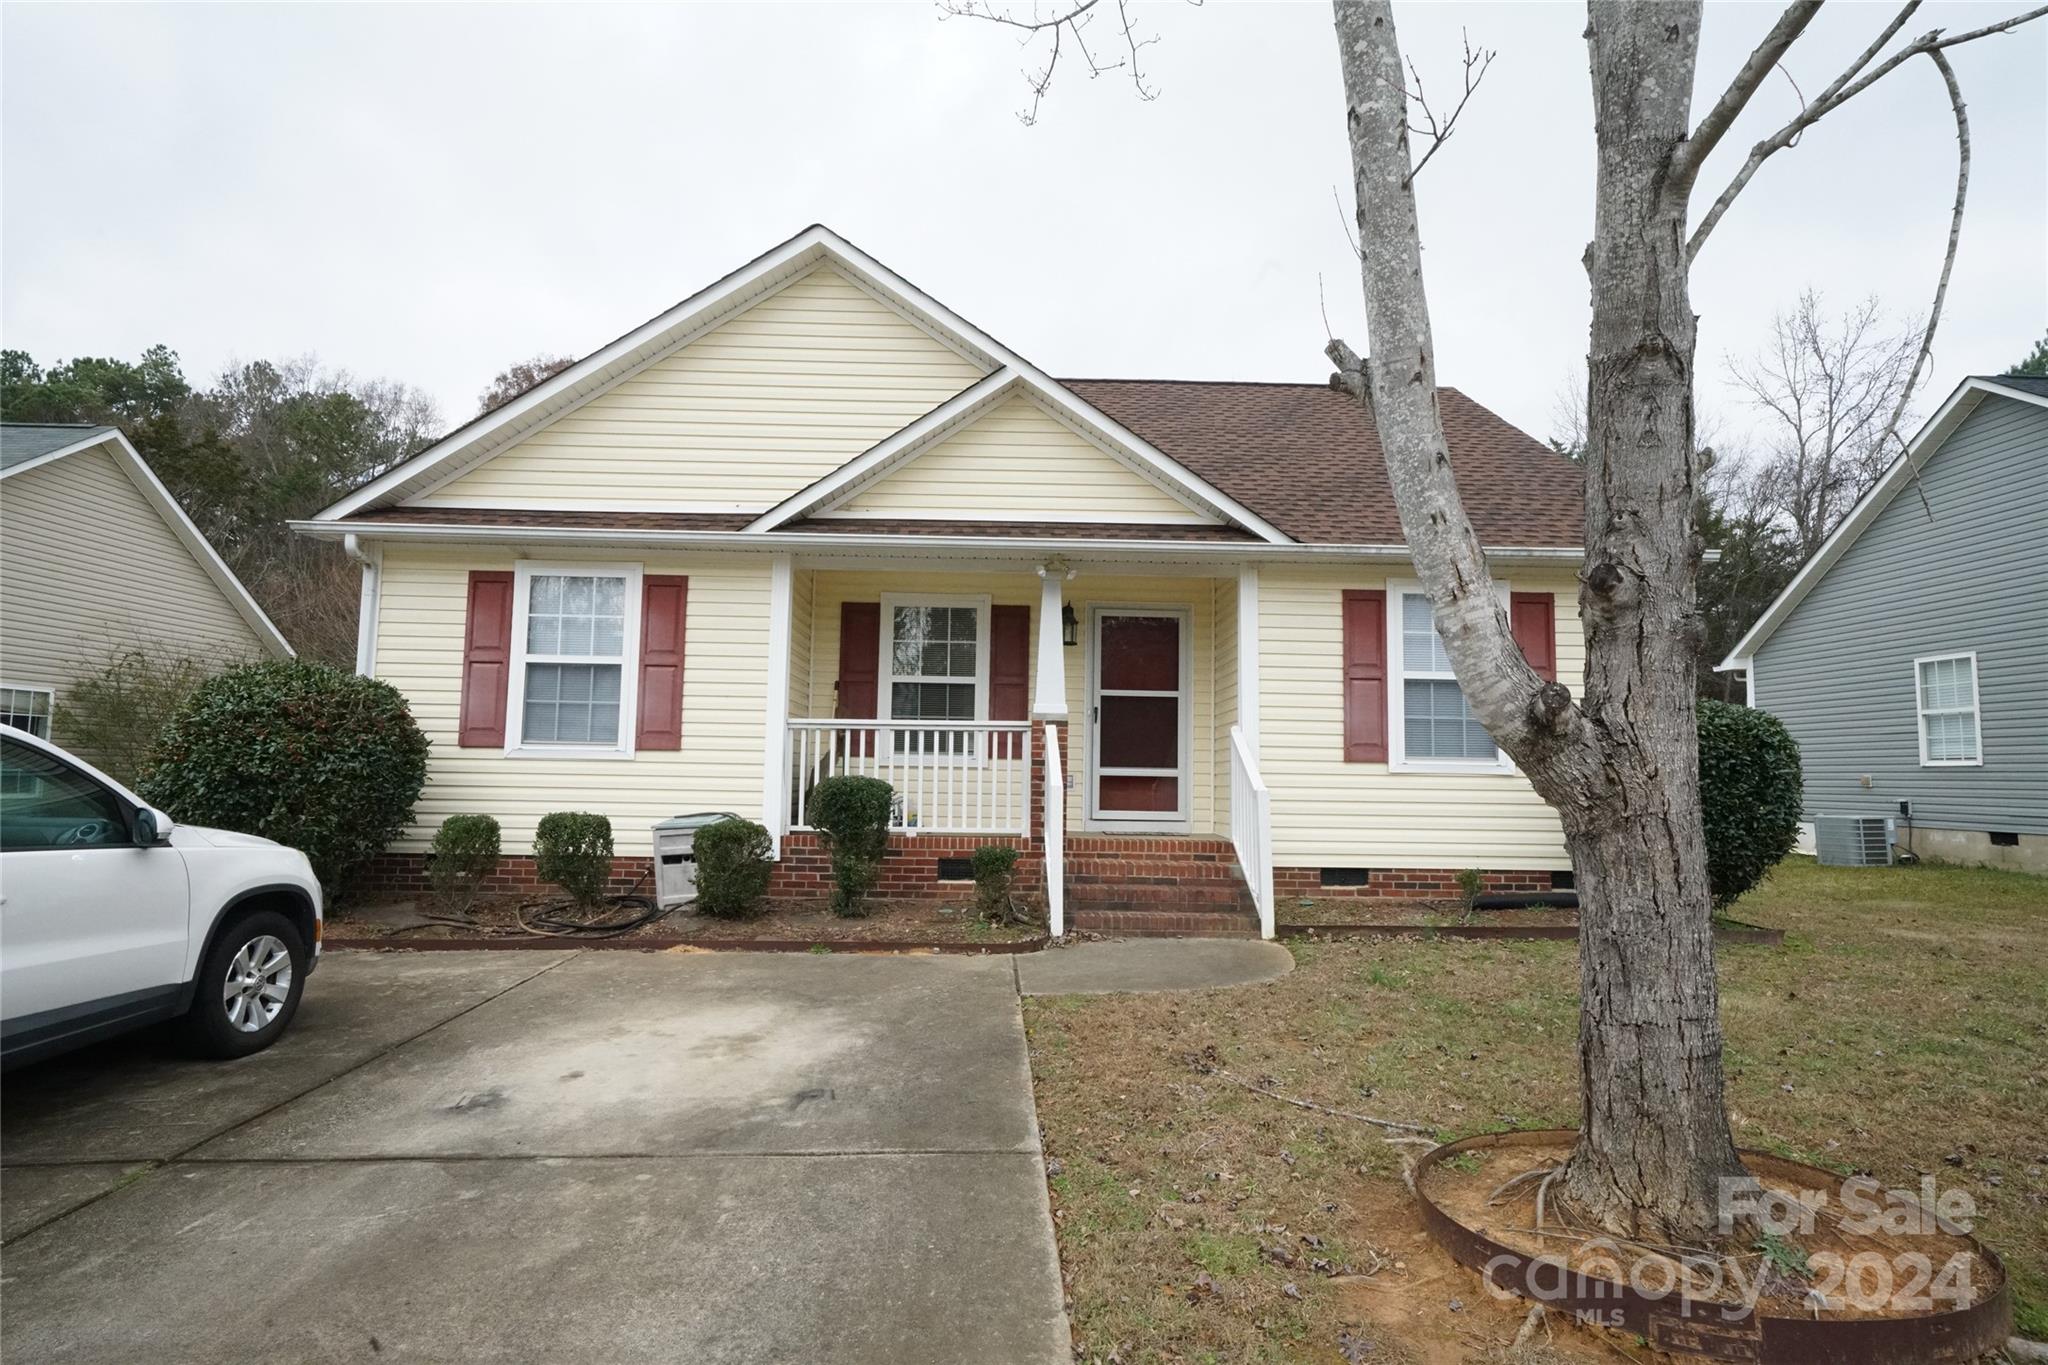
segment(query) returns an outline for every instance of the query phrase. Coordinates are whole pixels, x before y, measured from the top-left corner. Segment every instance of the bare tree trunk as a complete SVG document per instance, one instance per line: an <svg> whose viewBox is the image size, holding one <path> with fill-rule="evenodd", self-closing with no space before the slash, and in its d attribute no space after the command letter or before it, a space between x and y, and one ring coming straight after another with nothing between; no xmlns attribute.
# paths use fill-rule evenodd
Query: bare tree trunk
<svg viewBox="0 0 2048 1365"><path fill-rule="evenodd" d="M1566 1192L1584 1215L1614 1231L1696 1241L1715 1227L1721 1179L1746 1180L1726 1122L1708 887L1697 778L1694 683L1699 634L1692 394L1695 326L1687 291L1686 188L1669 184L1674 149L1686 138L1700 6L1594 3L1589 33L1599 130L1597 237L1586 258L1595 297L1588 388L1586 561L1580 602L1589 649L1584 701L1538 679L1521 658L1456 490L1440 423L1410 164L1405 83L1389 0L1338 0L1336 18L1347 92L1372 360L1363 364L1406 538L1471 707L1560 816L1578 875L1580 900L1582 1134L1566 1174ZM1362 362L1335 344L1338 366L1355 374Z"/></svg>

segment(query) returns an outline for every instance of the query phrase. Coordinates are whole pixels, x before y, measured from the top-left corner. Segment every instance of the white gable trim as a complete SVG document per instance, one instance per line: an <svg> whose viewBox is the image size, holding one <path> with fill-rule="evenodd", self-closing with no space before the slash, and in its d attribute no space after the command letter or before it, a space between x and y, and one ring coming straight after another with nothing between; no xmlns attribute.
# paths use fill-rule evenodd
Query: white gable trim
<svg viewBox="0 0 2048 1365"><path fill-rule="evenodd" d="M104 447L218 588L271 654L280 658L293 657L296 652L127 439L119 430L95 431L71 445L47 453L0 472L0 479L12 478L82 452Z"/></svg>
<svg viewBox="0 0 2048 1365"><path fill-rule="evenodd" d="M1123 450L1161 485L1270 541L1283 544L1289 539L1247 508L1198 479L1155 448L1059 386L1050 377L826 227L815 224L516 399L462 427L318 514L316 521L339 520L366 509L396 504L443 483L695 339L715 326L828 261L863 289L961 354L994 372L1011 371L1055 414Z"/></svg>
<svg viewBox="0 0 2048 1365"><path fill-rule="evenodd" d="M1012 399L1023 398L1085 442L1211 522L1234 520L1216 505L1221 495L1169 462L1170 475L1092 428L1093 423L1049 401L1032 379L1007 366L980 381L828 475L775 506L748 526L749 531L766 532L807 516L860 515L840 512L843 506ZM992 509L979 520L1009 520L999 509ZM958 511L931 513L935 520L959 519ZM1037 515L1024 520L1045 520Z"/></svg>
<svg viewBox="0 0 2048 1365"><path fill-rule="evenodd" d="M1905 451L1859 501L1714 671L1753 671L1755 653L1799 605L1819 581L1887 507L1963 421L1973 413L1987 394L2048 408L2048 399L1986 378L1965 379L1908 444Z"/></svg>

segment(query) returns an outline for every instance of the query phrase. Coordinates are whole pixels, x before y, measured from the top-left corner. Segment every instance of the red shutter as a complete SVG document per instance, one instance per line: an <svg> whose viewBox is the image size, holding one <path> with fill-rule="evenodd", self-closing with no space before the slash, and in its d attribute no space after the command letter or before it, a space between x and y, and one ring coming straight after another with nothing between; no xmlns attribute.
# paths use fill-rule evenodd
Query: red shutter
<svg viewBox="0 0 2048 1365"><path fill-rule="evenodd" d="M458 733L459 747L502 747L505 742L514 584L512 571L472 571L468 578L468 597Z"/></svg>
<svg viewBox="0 0 2048 1365"><path fill-rule="evenodd" d="M1381 590L1347 590L1342 593L1344 756L1346 762L1387 762L1387 738L1388 706L1386 652L1386 593Z"/></svg>
<svg viewBox="0 0 2048 1365"><path fill-rule="evenodd" d="M638 715L636 745L639 750L680 750L688 578L683 576L649 574L643 578L643 607L637 704Z"/></svg>
<svg viewBox="0 0 2048 1365"><path fill-rule="evenodd" d="M877 674L881 641L880 603L843 602L841 606L838 681L835 714L838 718L867 719L878 716ZM871 754L873 736L871 732L857 748L860 753Z"/></svg>
<svg viewBox="0 0 2048 1365"><path fill-rule="evenodd" d="M1556 681L1556 653L1554 619L1554 597L1548 593L1519 593L1511 593L1510 610L1512 634L1529 664L1545 680Z"/></svg>
<svg viewBox="0 0 2048 1365"><path fill-rule="evenodd" d="M993 721L1029 720L1029 667L1031 608L1024 606L1000 605L990 608L989 703L988 718ZM992 746L996 757L1017 757L1023 752L1019 737L1012 734L995 739Z"/></svg>

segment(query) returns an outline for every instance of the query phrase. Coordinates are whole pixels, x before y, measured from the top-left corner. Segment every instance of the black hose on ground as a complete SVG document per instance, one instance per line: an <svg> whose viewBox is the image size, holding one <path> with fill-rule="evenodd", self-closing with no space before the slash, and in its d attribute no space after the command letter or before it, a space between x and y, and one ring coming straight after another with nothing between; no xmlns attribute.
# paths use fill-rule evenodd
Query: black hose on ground
<svg viewBox="0 0 2048 1365"><path fill-rule="evenodd" d="M520 929L531 935L571 938L608 938L622 935L665 918L677 907L661 908L655 898L640 893L649 875L643 872L629 892L601 898L595 906L637 911L623 916L616 914L594 918L573 918L574 913L590 910L567 896L522 902L515 909L514 914Z"/></svg>

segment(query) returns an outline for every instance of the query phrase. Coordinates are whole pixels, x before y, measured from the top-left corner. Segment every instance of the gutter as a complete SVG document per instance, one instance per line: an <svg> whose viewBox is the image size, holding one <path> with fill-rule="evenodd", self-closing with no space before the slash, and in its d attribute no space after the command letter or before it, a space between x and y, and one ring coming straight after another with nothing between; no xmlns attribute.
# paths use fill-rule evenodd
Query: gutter
<svg viewBox="0 0 2048 1365"><path fill-rule="evenodd" d="M362 582L359 603L356 672L362 677L375 677L375 648L381 598L381 550L375 547L365 552L357 534L350 532L342 536L342 546L346 554L362 566Z"/></svg>
<svg viewBox="0 0 2048 1365"><path fill-rule="evenodd" d="M1177 558L1226 561L1411 562L1406 544L1325 544L1246 541L1153 540L979 536L912 536L879 534L489 526L450 524L294 520L287 523L294 531L315 538L360 545L361 540L457 543L622 546L822 555L851 551L870 555L889 552L977 558L1002 553L1037 562L1049 552L1146 559ZM1584 558L1581 547L1488 547L1483 552L1493 561L1577 566ZM350 552L361 561L360 549Z"/></svg>

